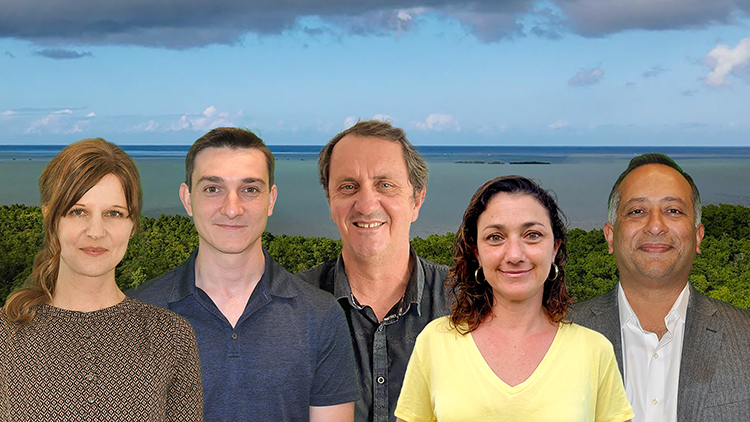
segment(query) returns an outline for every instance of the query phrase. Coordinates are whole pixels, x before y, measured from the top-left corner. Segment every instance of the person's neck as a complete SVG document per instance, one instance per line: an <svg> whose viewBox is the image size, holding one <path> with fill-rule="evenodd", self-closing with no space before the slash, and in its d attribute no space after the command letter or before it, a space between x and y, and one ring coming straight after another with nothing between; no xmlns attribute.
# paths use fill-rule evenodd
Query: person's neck
<svg viewBox="0 0 750 422"><path fill-rule="evenodd" d="M249 297L265 271L265 258L262 248L259 244L241 253L233 254L224 253L209 247L200 246L195 262L196 287L200 288L208 294L212 299L234 297Z"/></svg>
<svg viewBox="0 0 750 422"><path fill-rule="evenodd" d="M535 334L543 330L549 330L551 325L557 326L551 322L547 313L539 300L530 300L521 302L513 301L505 301L495 298L495 304L493 305L491 315L486 318L482 323L504 332L508 335L518 334L526 336Z"/></svg>
<svg viewBox="0 0 750 422"><path fill-rule="evenodd" d="M370 306L375 313L378 320L382 321L390 309L399 302L404 295L415 263L411 261L410 248L408 244L404 247L386 257L361 257L343 250L342 255L345 265L346 275L349 281L352 293L360 304Z"/></svg>
<svg viewBox="0 0 750 422"><path fill-rule="evenodd" d="M114 270L111 273L101 277L91 277L75 276L59 273L55 288L52 301L52 305L58 308L75 311L86 312L90 312L113 306L124 300L125 296L115 283Z"/></svg>
<svg viewBox="0 0 750 422"><path fill-rule="evenodd" d="M666 331L665 318L686 286L687 278L680 280L661 280L657 283L653 280L640 280L636 278L624 278L619 281L624 293L631 308L637 317L641 325L645 330L656 333L660 339Z"/></svg>

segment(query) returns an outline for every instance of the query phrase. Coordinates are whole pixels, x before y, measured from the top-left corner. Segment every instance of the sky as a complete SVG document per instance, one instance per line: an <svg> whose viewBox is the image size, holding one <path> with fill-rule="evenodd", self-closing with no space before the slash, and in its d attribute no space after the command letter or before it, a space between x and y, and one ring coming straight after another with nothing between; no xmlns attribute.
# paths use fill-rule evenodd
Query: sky
<svg viewBox="0 0 750 422"><path fill-rule="evenodd" d="M215 126L241 126L255 131L269 144L321 144L359 119L388 119L418 145L579 145L750 146L750 0L490 0L470 1L448 0L245 0L119 0L0 0L0 144L65 144L88 137L101 137L120 144L190 144Z"/></svg>

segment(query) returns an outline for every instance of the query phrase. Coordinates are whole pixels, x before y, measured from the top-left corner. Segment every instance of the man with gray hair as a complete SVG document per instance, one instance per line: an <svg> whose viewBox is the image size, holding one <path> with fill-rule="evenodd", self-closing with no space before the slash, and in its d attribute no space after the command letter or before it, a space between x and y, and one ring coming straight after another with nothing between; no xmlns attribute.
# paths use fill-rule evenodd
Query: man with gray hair
<svg viewBox="0 0 750 422"><path fill-rule="evenodd" d="M702 295L688 281L695 254L699 252L705 229L700 222L701 208L699 192L691 177L665 154L644 154L633 159L612 188L609 199L609 221L603 226L610 253L615 255L621 280L610 292L574 306L574 322L602 333L613 343L617 360L637 422L735 421L746 420L750 414L750 312Z"/></svg>
<svg viewBox="0 0 750 422"><path fill-rule="evenodd" d="M304 280L333 294L346 313L354 347L363 399L355 403L355 421L395 422L394 412L406 369L417 335L431 320L448 314L443 284L447 275L447 267L419 258L410 245L410 224L416 220L426 194L428 171L425 161L406 138L403 131L385 122L371 120L360 122L332 138L319 154L320 181L327 197L332 219L337 225L342 241L342 252L339 257L299 274Z"/></svg>

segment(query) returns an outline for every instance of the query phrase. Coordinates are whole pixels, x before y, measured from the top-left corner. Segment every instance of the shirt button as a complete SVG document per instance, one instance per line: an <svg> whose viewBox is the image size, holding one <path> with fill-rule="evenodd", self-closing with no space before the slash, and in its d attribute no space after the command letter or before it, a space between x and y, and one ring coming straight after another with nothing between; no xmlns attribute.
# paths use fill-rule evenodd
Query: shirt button
<svg viewBox="0 0 750 422"><path fill-rule="evenodd" d="M238 336L236 335L238 334L234 333L232 335L232 339L235 339L236 340Z"/></svg>
<svg viewBox="0 0 750 422"><path fill-rule="evenodd" d="M385 381L384 377L381 376L377 378L377 383L379 384L383 384Z"/></svg>
<svg viewBox="0 0 750 422"><path fill-rule="evenodd" d="M89 396L87 400L90 404L93 404L95 401L95 397L92 395L93 396Z"/></svg>
<svg viewBox="0 0 750 422"><path fill-rule="evenodd" d="M657 399L653 399L652 402L653 405L657 405L658 404L658 400Z"/></svg>
<svg viewBox="0 0 750 422"><path fill-rule="evenodd" d="M384 326L382 325L381 324L378 328L378 331L382 332L384 330Z"/></svg>
<svg viewBox="0 0 750 422"><path fill-rule="evenodd" d="M654 353L653 357L655 358L653 359L658 359L659 357L658 353Z"/></svg>

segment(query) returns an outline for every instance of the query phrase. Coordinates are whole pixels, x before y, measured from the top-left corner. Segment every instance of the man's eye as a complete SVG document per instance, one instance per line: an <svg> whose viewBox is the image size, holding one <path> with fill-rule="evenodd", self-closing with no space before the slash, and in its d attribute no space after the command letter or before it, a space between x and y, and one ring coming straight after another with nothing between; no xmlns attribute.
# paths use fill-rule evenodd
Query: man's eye
<svg viewBox="0 0 750 422"><path fill-rule="evenodd" d="M213 186L209 186L205 188L204 191L208 193L216 193L218 190L219 189Z"/></svg>
<svg viewBox="0 0 750 422"><path fill-rule="evenodd" d="M382 182L380 185L381 188L388 188L392 187L392 184L387 182Z"/></svg>
<svg viewBox="0 0 750 422"><path fill-rule="evenodd" d="M643 210L639 209L635 209L637 210L633 210L628 213L630 214L639 214L643 213Z"/></svg>
<svg viewBox="0 0 750 422"><path fill-rule="evenodd" d="M245 190L245 192L250 193L257 193L261 191L258 188L254 187L247 187Z"/></svg>
<svg viewBox="0 0 750 422"><path fill-rule="evenodd" d="M680 214L683 212L677 209L670 209L666 212L674 214Z"/></svg>
<svg viewBox="0 0 750 422"><path fill-rule="evenodd" d="M354 189L354 185L348 184L341 186L341 190L352 190Z"/></svg>

